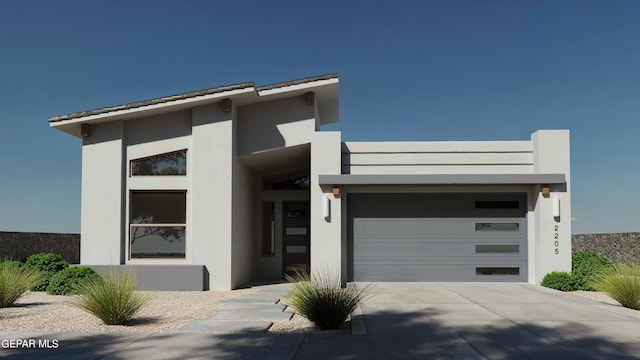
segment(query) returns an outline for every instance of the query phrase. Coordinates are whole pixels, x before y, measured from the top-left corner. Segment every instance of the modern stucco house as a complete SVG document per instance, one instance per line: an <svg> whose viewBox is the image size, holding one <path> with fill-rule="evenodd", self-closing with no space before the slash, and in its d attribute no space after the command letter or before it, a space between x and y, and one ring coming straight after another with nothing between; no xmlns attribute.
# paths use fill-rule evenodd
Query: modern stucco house
<svg viewBox="0 0 640 360"><path fill-rule="evenodd" d="M249 82L49 118L50 126L82 139L82 189L81 264L93 266L136 267L142 286L169 289L232 289L251 282L277 280L292 270L336 271L349 281L516 281L538 283L548 271L570 271L570 163L569 132L565 130L540 130L524 141L396 142L342 142L340 132L320 130L321 125L339 122L338 76L328 75L257 87Z"/></svg>

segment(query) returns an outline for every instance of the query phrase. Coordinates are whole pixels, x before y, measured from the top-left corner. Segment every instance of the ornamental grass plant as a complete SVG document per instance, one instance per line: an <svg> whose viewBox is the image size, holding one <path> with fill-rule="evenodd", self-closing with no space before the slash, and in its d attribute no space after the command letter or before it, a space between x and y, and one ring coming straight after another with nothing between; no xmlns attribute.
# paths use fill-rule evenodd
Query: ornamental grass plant
<svg viewBox="0 0 640 360"><path fill-rule="evenodd" d="M326 273L310 276L305 273L296 273L292 276L285 276L291 285L289 294L286 303L293 308L296 312L314 323L323 330L339 329L368 293L370 287L361 287L356 284L351 284L343 289L340 277Z"/></svg>
<svg viewBox="0 0 640 360"><path fill-rule="evenodd" d="M10 306L28 290L33 286L40 281L40 275L38 271L34 269L22 266L18 262L12 261L0 261L0 308L2 308Z"/></svg>
<svg viewBox="0 0 640 360"><path fill-rule="evenodd" d="M135 291L136 285L136 280L135 273L130 271L126 271L118 275L113 270L97 278L89 278L79 284L78 289L79 296L74 300L74 305L92 314L100 319L107 325L126 325L132 320L142 307L146 305L151 299L151 294L142 294Z"/></svg>
<svg viewBox="0 0 640 360"><path fill-rule="evenodd" d="M640 310L640 264L618 264L613 267L596 276L591 285L597 290L604 292L617 301L623 306L631 309Z"/></svg>

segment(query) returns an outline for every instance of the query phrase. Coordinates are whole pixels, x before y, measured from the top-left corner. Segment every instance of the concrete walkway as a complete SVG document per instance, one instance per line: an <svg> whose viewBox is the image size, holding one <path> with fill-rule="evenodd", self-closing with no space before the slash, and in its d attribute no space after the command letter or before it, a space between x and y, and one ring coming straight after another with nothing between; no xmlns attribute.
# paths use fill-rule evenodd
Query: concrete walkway
<svg viewBox="0 0 640 360"><path fill-rule="evenodd" d="M412 283L376 283L355 319L361 323L363 335L275 334L252 331L217 332L206 329L192 331L186 330L173 334L72 334L68 333L42 334L0 332L3 345L0 349L0 358L33 359L325 359L589 359L640 359L640 312L598 302L528 284ZM31 339L51 344L56 340L58 348L5 348L9 339ZM229 304L229 309L242 306L243 301L256 306L249 297ZM246 321L236 317L225 321Z"/></svg>
<svg viewBox="0 0 640 360"><path fill-rule="evenodd" d="M223 334L253 332L261 332L266 333L273 323L277 321L288 321L294 316L292 312L284 311L286 305L277 303L281 298L285 297L288 291L287 284L275 284L255 287L256 292L242 295L240 297L220 300L219 303L218 313L214 318L204 321L195 321L190 323L178 330L181 332L201 332Z"/></svg>

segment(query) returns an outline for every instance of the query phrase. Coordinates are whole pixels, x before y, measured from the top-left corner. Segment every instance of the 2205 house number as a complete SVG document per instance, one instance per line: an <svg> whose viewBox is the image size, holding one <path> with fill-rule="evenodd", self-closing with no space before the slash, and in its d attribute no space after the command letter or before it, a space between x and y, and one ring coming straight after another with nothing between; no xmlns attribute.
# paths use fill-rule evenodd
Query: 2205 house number
<svg viewBox="0 0 640 360"><path fill-rule="evenodd" d="M557 256L559 253L559 225L554 225L554 231L553 235L554 239L554 248L555 246L554 252Z"/></svg>

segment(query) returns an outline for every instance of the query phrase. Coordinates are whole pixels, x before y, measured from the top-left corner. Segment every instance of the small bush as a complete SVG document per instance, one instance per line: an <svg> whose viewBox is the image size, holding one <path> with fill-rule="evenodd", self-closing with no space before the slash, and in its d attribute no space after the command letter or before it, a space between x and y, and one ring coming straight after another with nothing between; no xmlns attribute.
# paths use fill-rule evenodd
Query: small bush
<svg viewBox="0 0 640 360"><path fill-rule="evenodd" d="M143 306L147 304L151 298L150 294L145 295L135 292L136 282L134 272L123 272L119 277L113 270L101 277L95 278L90 278L79 284L78 288L79 294L78 298L74 301L75 305L99 318L107 325L124 325L130 322Z"/></svg>
<svg viewBox="0 0 640 360"><path fill-rule="evenodd" d="M316 324L319 328L324 330L333 329L339 329L351 313L355 310L359 303L366 295L368 288L360 288L354 284L342 289L340 276L321 275L311 277L307 274L299 273L292 276L287 276L287 280L291 283L291 289L286 303L290 306L298 313Z"/></svg>
<svg viewBox="0 0 640 360"><path fill-rule="evenodd" d="M572 256L572 264L573 290L578 290L593 291L591 284L594 277L606 270L613 268L613 263L605 257L599 255L595 252L589 251L587 252L575 252Z"/></svg>
<svg viewBox="0 0 640 360"><path fill-rule="evenodd" d="M70 267L58 272L51 277L47 289L47 293L54 295L73 295L78 294L78 286L84 281L91 278L96 278L100 276L91 268L77 266L79 267Z"/></svg>
<svg viewBox="0 0 640 360"><path fill-rule="evenodd" d="M591 284L595 276L613 267L612 262L605 257L601 256L592 251L589 252L575 252L572 256L572 273L560 272L553 272L546 275L540 285L562 291L575 291L579 290L590 291L594 290Z"/></svg>
<svg viewBox="0 0 640 360"><path fill-rule="evenodd" d="M33 291L45 291L49 283L51 277L56 273L63 270L69 266L67 262L59 254L45 253L39 253L27 257L24 266L37 270L41 275L40 280L30 289Z"/></svg>
<svg viewBox="0 0 640 360"><path fill-rule="evenodd" d="M623 306L631 309L640 310L640 266L637 264L619 264L606 270L595 277L591 285L598 291L604 292L617 301Z"/></svg>
<svg viewBox="0 0 640 360"><path fill-rule="evenodd" d="M0 264L0 307L9 307L32 286L39 281L39 274L36 270L18 265L16 261L2 261Z"/></svg>
<svg viewBox="0 0 640 360"><path fill-rule="evenodd" d="M547 274L546 274L541 283L541 287L542 286L562 291L572 291L573 287L573 279L571 273L565 272L552 272Z"/></svg>

